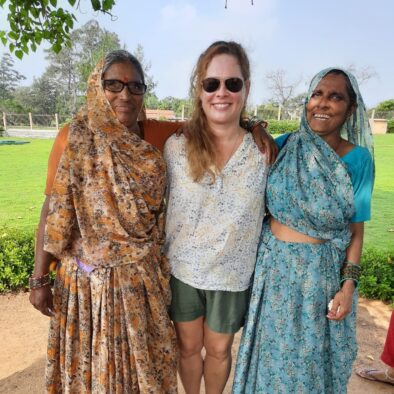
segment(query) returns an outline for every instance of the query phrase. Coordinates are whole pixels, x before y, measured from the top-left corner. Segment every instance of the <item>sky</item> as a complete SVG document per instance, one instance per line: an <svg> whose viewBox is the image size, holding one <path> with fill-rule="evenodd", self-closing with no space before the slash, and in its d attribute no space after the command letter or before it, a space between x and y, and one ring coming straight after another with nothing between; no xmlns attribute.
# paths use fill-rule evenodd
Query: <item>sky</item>
<svg viewBox="0 0 394 394"><path fill-rule="evenodd" d="M151 63L150 73L157 83L156 94L161 99L167 96L182 98L188 97L190 75L200 53L216 40L234 40L241 43L248 53L252 69L250 104L260 104L272 97L265 74L283 68L290 83L302 78L297 93L305 92L313 75L327 66L346 67L353 63L358 69L369 67L378 74L360 87L367 107L372 107L385 100L394 98L394 0L332 0L328 1L310 0L254 0L251 6L251 0L228 0L228 6L225 10L225 0L117 0L112 12L115 18L94 13L91 9L89 0L81 0L80 10L74 10L78 21L75 27L79 27L91 19L97 19L101 27L118 34L121 42L131 53L140 43L144 49L145 59ZM29 84L43 73L47 65L44 52L41 47L37 52L25 57L21 61L15 58L15 69L27 77L23 84ZM0 9L0 27L4 29L5 11ZM0 45L0 55L7 49Z"/></svg>

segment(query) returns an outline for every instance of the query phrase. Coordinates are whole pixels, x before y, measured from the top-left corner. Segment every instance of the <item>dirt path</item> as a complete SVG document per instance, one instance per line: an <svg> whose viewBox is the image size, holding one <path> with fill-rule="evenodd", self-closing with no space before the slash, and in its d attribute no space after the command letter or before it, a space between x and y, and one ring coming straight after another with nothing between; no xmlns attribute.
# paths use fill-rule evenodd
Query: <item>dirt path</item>
<svg viewBox="0 0 394 394"><path fill-rule="evenodd" d="M45 363L45 354L48 323L47 318L41 315L31 307L28 301L28 294L21 294L0 296L0 393L25 394L43 393L44 383L43 378ZM358 308L358 330L359 352L354 368L364 365L377 367L382 366L379 358L385 338L390 315L389 307L380 302L361 299ZM351 378L347 394L372 394L379 393L394 394L394 386L370 382L362 379L353 374ZM234 357L240 340L238 334L233 352ZM229 388L224 392L229 393Z"/></svg>

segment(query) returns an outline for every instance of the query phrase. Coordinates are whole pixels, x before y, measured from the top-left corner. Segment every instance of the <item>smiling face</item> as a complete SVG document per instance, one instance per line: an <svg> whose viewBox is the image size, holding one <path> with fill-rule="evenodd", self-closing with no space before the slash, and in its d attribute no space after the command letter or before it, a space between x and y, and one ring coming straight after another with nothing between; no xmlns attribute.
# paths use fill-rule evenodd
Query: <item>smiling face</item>
<svg viewBox="0 0 394 394"><path fill-rule="evenodd" d="M143 95L134 95L130 93L126 86L122 91L117 93L106 90L104 90L106 97L120 122L125 126L130 129L136 126L138 115L141 110L143 102ZM108 80L119 80L126 83L132 81L144 82L136 69L131 63L127 62L128 63L116 63L111 65L106 71L103 76L103 79Z"/></svg>
<svg viewBox="0 0 394 394"><path fill-rule="evenodd" d="M311 129L320 136L326 136L334 134L339 134L342 126L353 111L355 107L351 103L347 88L347 82L345 76L341 74L327 74L319 83L315 89L309 101L306 106L306 112L307 120Z"/></svg>
<svg viewBox="0 0 394 394"><path fill-rule="evenodd" d="M237 60L234 56L226 54L221 54L213 57L208 66L203 79L212 78L216 78L220 80L220 86L216 91L209 93L201 88L200 96L201 104L209 125L213 126L218 125L230 124L235 122L238 124L243 109L246 101L249 90L250 82L244 80L240 66ZM238 92L232 92L227 89L224 81L230 78L240 78L243 82L243 88Z"/></svg>

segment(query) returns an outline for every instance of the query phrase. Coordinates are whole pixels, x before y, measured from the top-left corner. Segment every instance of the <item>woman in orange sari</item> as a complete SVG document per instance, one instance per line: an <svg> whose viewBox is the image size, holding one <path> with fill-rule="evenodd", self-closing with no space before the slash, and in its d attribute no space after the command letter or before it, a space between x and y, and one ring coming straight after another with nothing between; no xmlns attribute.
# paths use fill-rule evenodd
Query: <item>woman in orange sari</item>
<svg viewBox="0 0 394 394"><path fill-rule="evenodd" d="M68 129L65 146L54 148L64 150L57 168L56 176L42 211L38 235L35 267L30 282L32 304L45 315L51 316L47 359L46 390L52 393L140 393L177 393L176 365L177 359L175 333L167 313L170 300L168 263L160 251L163 238L163 199L166 180L165 164L160 151L142 138L142 131L137 121L146 88L142 69L137 59L125 51L114 51L98 64L89 79L86 106L76 115ZM49 283L49 265L54 256L58 261L53 298Z"/></svg>

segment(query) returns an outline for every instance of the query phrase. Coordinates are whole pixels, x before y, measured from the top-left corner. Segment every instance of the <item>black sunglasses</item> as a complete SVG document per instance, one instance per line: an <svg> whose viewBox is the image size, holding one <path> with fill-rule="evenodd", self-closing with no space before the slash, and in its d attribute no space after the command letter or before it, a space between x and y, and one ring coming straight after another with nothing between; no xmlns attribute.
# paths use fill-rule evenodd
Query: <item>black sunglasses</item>
<svg viewBox="0 0 394 394"><path fill-rule="evenodd" d="M146 92L147 88L147 87L144 83L137 81L131 81L126 83L122 81L114 79L110 79L106 80L102 80L102 85L104 89L109 91L112 92L119 93L123 90L126 85L128 90L132 95L142 95Z"/></svg>
<svg viewBox="0 0 394 394"><path fill-rule="evenodd" d="M223 81L227 90L233 93L236 93L242 90L243 86L243 80L239 78L235 77L233 78L229 78ZM202 81L202 88L208 93L212 93L219 89L221 81L220 79L216 78L207 78Z"/></svg>

